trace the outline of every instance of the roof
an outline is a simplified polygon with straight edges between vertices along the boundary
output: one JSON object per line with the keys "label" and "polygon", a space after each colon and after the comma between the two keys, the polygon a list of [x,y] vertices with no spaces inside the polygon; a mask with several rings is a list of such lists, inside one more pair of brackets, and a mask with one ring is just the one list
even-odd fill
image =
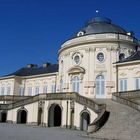
{"label": "roof", "polygon": [[132,55],[128,57],[117,62],[116,61],[117,64],[120,63],[128,62],[140,60],[140,50],[138,51]]}
{"label": "roof", "polygon": [[14,76],[12,75],[19,76],[31,76],[35,75],[46,74],[51,73],[58,72],[58,64],[52,64],[54,65],[50,65],[47,67],[32,67],[30,68],[26,67],[22,68],[13,73],[3,76],[3,77],[10,76]]}
{"label": "roof", "polygon": [[84,35],[94,34],[105,33],[114,33],[127,34],[127,32],[121,27],[111,23],[111,20],[107,18],[101,17],[96,17],[94,18],[87,23],[86,27],[85,27],[79,31],[83,31],[84,33]]}

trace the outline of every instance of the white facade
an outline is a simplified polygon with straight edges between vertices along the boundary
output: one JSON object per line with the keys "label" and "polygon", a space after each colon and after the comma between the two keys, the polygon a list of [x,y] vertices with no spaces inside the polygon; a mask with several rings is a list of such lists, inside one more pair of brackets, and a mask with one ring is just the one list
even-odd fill
{"label": "white facade", "polygon": [[[1,113],[7,112],[7,116],[6,121],[1,114],[0,119],[8,122],[15,123],[22,123],[35,124],[47,126],[59,126],[66,127],[75,128],[83,130],[87,130],[87,126],[91,123],[98,117],[98,113],[91,107],[86,104],[85,100],[91,102],[96,98],[111,98],[112,93],[114,92],[140,89],[140,75],[139,71],[140,67],[140,60],[137,60],[134,64],[133,62],[129,62],[122,61],[134,55],[137,51],[138,42],[129,32],[129,34],[119,27],[111,24],[110,20],[102,18],[95,18],[87,27],[78,32],[76,37],[65,42],[61,47],[58,53],[58,59],[59,69],[55,71],[51,71],[42,73],[32,74],[32,73],[28,75],[23,73],[6,76],[0,78],[0,91],[1,103],[5,103],[4,104],[13,102],[13,100],[7,100],[6,97],[13,98],[13,95],[16,96],[31,98],[32,102],[25,99],[23,102],[23,105],[18,105],[14,104],[13,107],[6,110],[1,110]],[[26,71],[31,69],[39,70],[39,67],[28,67],[23,70]],[[74,101],[67,97],[72,96],[70,93],[74,93],[79,96],[73,97]],[[100,27],[99,29],[94,31],[91,27],[91,25]],[[46,65],[44,69],[49,70],[50,65]],[[59,119],[55,120],[56,112]],[[83,100],[83,103],[77,99]],[[104,30],[99,31],[102,27]],[[119,61],[123,63],[115,63]],[[55,94],[54,97],[50,94]],[[57,95],[60,96],[58,100]],[[1,98],[5,96],[5,99]]]}

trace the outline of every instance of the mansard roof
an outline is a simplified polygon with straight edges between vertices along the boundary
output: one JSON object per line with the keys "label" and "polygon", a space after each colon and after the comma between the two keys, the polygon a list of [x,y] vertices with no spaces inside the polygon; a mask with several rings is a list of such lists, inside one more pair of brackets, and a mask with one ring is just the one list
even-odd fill
{"label": "mansard roof", "polygon": [[2,77],[11,76],[30,76],[37,75],[46,74],[58,72],[58,64],[53,64],[46,67],[41,66],[43,67],[25,67],[18,70],[17,71],[7,75],[6,75]]}

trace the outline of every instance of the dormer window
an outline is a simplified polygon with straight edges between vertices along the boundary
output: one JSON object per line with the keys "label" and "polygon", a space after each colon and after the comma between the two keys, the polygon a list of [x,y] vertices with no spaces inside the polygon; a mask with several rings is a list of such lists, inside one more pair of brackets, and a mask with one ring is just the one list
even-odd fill
{"label": "dormer window", "polygon": [[122,52],[119,56],[119,59],[120,61],[124,59],[125,58],[125,54],[123,53]]}
{"label": "dormer window", "polygon": [[84,31],[79,31],[77,34],[78,38],[79,37],[84,35]]}

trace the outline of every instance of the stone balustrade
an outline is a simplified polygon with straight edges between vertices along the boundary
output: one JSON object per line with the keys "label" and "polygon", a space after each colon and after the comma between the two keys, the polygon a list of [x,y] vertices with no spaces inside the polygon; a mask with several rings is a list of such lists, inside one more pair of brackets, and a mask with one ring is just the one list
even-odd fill
{"label": "stone balustrade", "polygon": [[140,90],[132,90],[134,91],[129,91],[123,92],[113,93],[112,96],[112,100],[113,100],[120,103],[127,105],[139,111],[140,111],[140,103],[136,102],[135,99],[140,98]]}

